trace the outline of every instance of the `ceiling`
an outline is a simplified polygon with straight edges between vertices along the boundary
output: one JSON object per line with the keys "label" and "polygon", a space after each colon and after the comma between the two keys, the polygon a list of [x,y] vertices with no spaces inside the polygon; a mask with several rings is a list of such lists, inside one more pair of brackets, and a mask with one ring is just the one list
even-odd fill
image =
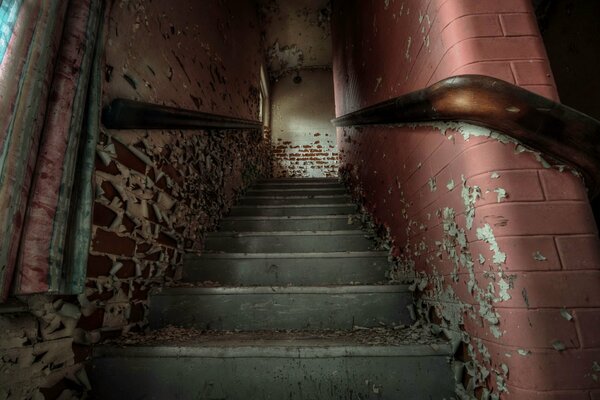
{"label": "ceiling", "polygon": [[331,8],[329,0],[259,0],[259,6],[265,52],[267,59],[268,68],[271,79],[276,79],[288,72],[306,68],[325,67],[330,69],[332,60],[330,21]]}

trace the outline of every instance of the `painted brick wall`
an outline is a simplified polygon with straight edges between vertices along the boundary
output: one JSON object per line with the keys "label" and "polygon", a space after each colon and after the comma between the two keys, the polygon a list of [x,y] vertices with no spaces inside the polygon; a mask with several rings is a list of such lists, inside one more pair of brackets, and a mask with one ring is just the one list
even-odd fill
{"label": "painted brick wall", "polygon": [[[232,206],[238,194],[251,182],[269,171],[269,145],[258,131],[114,131],[105,130],[99,140],[96,167],[97,200],[94,211],[94,233],[91,244],[87,301],[100,301],[104,304],[80,320],[80,326],[101,336],[110,331],[120,332],[144,325],[148,290],[178,277],[184,252],[201,250],[204,233],[215,228],[222,215]],[[212,1],[198,3],[191,0],[180,0],[177,7],[163,2],[125,1],[116,2],[111,12],[106,54],[105,103],[116,97],[121,97],[249,119],[258,120],[260,69],[262,58],[255,8],[247,2],[239,1],[234,4]]]}
{"label": "painted brick wall", "polygon": [[[570,170],[548,165],[539,154],[528,151],[504,135],[467,124],[449,123],[383,128],[338,129],[338,140],[342,173],[376,221],[387,227],[400,261],[400,275],[414,275],[420,295],[416,310],[460,344],[455,369],[461,373],[457,390],[465,396],[485,397],[490,394],[505,399],[590,399],[600,390],[600,242],[583,183]],[[334,67],[337,116],[425,86],[453,74],[480,73],[506,80],[557,100],[556,92],[529,2],[512,0],[500,2],[467,0],[393,1],[373,2],[333,2]]]}
{"label": "painted brick wall", "polygon": [[[184,252],[201,250],[204,232],[213,229],[241,191],[254,180],[271,172],[270,145],[258,131],[120,131],[103,129],[97,146],[96,197],[86,291],[76,299],[72,297],[35,296],[27,298],[31,313],[0,318],[1,337],[0,342],[0,398],[16,399],[33,398],[80,398],[88,383],[82,364],[89,353],[89,345],[124,332],[144,328],[150,290],[178,277]],[[258,119],[260,68],[262,61],[260,38],[254,6],[245,0],[235,2],[180,0],[172,2],[159,2],[114,0],[107,16],[103,97],[104,104],[117,97],[132,99],[250,119]]]}

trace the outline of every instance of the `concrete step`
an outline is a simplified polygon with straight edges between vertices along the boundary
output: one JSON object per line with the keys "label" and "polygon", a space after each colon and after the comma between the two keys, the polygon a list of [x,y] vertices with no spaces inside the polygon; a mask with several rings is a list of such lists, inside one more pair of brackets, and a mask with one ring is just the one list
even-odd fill
{"label": "concrete step", "polygon": [[290,217],[282,216],[234,217],[227,217],[221,220],[219,227],[221,231],[232,231],[239,232],[252,231],[256,232],[275,231],[302,231],[325,230],[348,230],[361,229],[360,224],[356,218],[351,218],[347,215],[325,215],[321,216],[292,216]]}
{"label": "concrete step", "polygon": [[339,179],[334,177],[335,178],[274,178],[263,180],[259,180],[256,184],[273,183],[341,183]]}
{"label": "concrete step", "polygon": [[376,244],[365,236],[364,232],[360,230],[352,230],[348,231],[289,231],[267,232],[214,232],[207,235],[205,242],[205,252],[250,253],[307,252],[328,252],[361,251],[372,250]]}
{"label": "concrete step", "polygon": [[130,400],[135,399],[161,400],[166,399],[291,400],[413,400],[454,398],[454,383],[448,358],[452,353],[450,345],[439,339],[422,340],[390,339],[390,334],[383,333],[384,343],[375,335],[368,333],[354,337],[354,333],[308,334],[304,332],[292,333],[243,333],[220,335],[208,333],[196,334],[176,331],[188,340],[181,339],[175,344],[166,344],[160,340],[133,345],[104,345],[94,347],[92,364],[89,374],[92,387],[92,399]]}
{"label": "concrete step", "polygon": [[293,285],[300,286],[323,285],[364,284],[373,284],[387,280],[384,273],[389,267],[387,252],[346,252],[324,253],[260,253],[252,254],[234,253],[193,255],[189,254],[184,258],[183,280],[189,282],[203,282],[208,281],[217,282],[226,286],[282,286]]}
{"label": "concrete step", "polygon": [[263,197],[280,196],[284,197],[289,196],[322,195],[343,195],[347,194],[346,188],[341,187],[340,188],[326,189],[313,188],[291,189],[249,189],[246,193],[247,196],[258,197]]}
{"label": "concrete step", "polygon": [[311,329],[351,329],[356,325],[368,327],[397,324],[407,324],[411,322],[407,307],[412,301],[412,294],[406,285],[380,285],[360,286],[318,286],[302,287],[298,286],[286,287],[265,286],[257,287],[182,287],[168,288],[152,295],[150,299],[149,323],[152,330],[170,325],[203,329],[226,330]]}
{"label": "concrete step", "polygon": [[347,195],[306,195],[302,196],[246,196],[240,200],[239,205],[303,205],[326,204],[349,204],[353,200]]}
{"label": "concrete step", "polygon": [[345,188],[342,184],[338,182],[307,182],[300,180],[297,182],[276,182],[270,181],[253,185],[251,189],[268,189],[272,190],[289,189],[294,189],[298,190],[305,189],[334,189]]}
{"label": "concrete step", "polygon": [[228,216],[307,216],[330,215],[343,215],[354,214],[356,211],[356,206],[350,203],[348,204],[333,204],[311,205],[295,205],[273,206],[261,206],[257,205],[249,206],[233,206]]}

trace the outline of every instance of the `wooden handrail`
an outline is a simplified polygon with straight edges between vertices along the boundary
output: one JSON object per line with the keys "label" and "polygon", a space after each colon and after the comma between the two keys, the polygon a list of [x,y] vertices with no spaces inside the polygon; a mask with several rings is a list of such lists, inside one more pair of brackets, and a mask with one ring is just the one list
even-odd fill
{"label": "wooden handrail", "polygon": [[496,78],[478,75],[462,75],[445,79],[424,89],[406,94],[342,116],[333,120],[333,124],[338,127],[376,125],[388,125],[436,121],[461,121],[473,123],[502,133],[515,139],[524,145],[551,157],[557,161],[573,167],[583,174],[591,199],[600,194],[600,121],[571,108]]}
{"label": "wooden handrail", "polygon": [[211,128],[224,129],[262,129],[262,122],[219,115],[171,107],[119,98],[114,100],[102,110],[102,122],[108,129],[207,129]]}

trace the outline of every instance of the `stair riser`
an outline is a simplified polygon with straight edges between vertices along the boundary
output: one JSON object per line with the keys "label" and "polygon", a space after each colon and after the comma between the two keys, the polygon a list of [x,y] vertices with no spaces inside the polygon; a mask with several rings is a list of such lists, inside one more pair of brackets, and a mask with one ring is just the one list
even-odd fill
{"label": "stair riser", "polygon": [[345,356],[326,358],[296,358],[297,351],[292,351],[288,358],[257,357],[253,358],[219,358],[218,352],[214,357],[195,358],[167,357],[161,356],[137,358],[95,358],[90,373],[94,399],[130,400],[135,399],[169,399],[288,400],[399,400],[448,399],[454,397],[450,368],[445,356],[405,357],[398,356],[392,357]]}
{"label": "stair riser", "polygon": [[193,282],[213,281],[229,286],[282,286],[294,284],[303,286],[334,285],[356,283],[369,284],[385,281],[385,271],[390,267],[386,257],[291,258],[264,258],[260,259],[242,258],[236,259],[208,258],[186,259],[183,271],[184,281]]}
{"label": "stair riser", "polygon": [[299,190],[306,189],[344,189],[344,186],[339,183],[313,183],[310,182],[306,183],[264,183],[255,185],[251,188],[260,190],[265,189],[275,190],[284,189],[295,189]]}
{"label": "stair riser", "polygon": [[277,198],[253,197],[242,198],[239,204],[242,205],[311,205],[334,204],[347,204],[351,202],[351,198],[348,196],[336,196],[314,197],[307,196],[298,198],[290,197]]}
{"label": "stair riser", "polygon": [[251,206],[239,207],[233,207],[229,215],[232,216],[307,216],[330,215],[339,215],[354,214],[357,208],[353,205],[337,205],[329,207],[314,205],[316,206],[298,207],[263,207],[265,208]]}
{"label": "stair riser", "polygon": [[411,321],[406,307],[412,302],[411,292],[391,293],[351,293],[345,294],[313,293],[275,294],[173,295],[164,294],[152,296],[150,310],[149,322],[152,329],[164,327],[169,325],[217,330],[236,330],[305,329],[311,330],[326,329],[350,329],[355,325],[370,327],[403,323],[408,325]]}
{"label": "stair riser", "polygon": [[257,236],[239,237],[235,238],[226,236],[207,236],[205,243],[205,251],[210,252],[251,253],[305,252],[326,252],[349,251],[364,251],[369,250],[374,246],[373,242],[362,235],[321,235],[287,236],[270,235],[266,236]]}
{"label": "stair riser", "polygon": [[305,183],[335,183],[340,184],[340,181],[336,178],[273,178],[275,179],[261,180],[256,183],[259,184],[268,184],[273,183],[271,184],[292,183],[300,183],[304,182]]}
{"label": "stair riser", "polygon": [[248,220],[244,219],[226,218],[220,222],[219,231],[225,231],[246,232],[251,231],[255,232],[278,231],[303,231],[326,230],[359,230],[362,226],[354,219],[350,225],[347,217],[343,216],[339,218],[313,218],[291,219],[286,218],[278,219],[256,219]]}
{"label": "stair riser", "polygon": [[347,193],[346,189],[342,188],[335,189],[313,189],[309,190],[305,189],[289,189],[285,190],[269,189],[257,190],[251,189],[245,194],[248,196],[257,197],[261,197],[284,196],[284,197],[312,195],[316,196],[339,195],[346,195]]}

